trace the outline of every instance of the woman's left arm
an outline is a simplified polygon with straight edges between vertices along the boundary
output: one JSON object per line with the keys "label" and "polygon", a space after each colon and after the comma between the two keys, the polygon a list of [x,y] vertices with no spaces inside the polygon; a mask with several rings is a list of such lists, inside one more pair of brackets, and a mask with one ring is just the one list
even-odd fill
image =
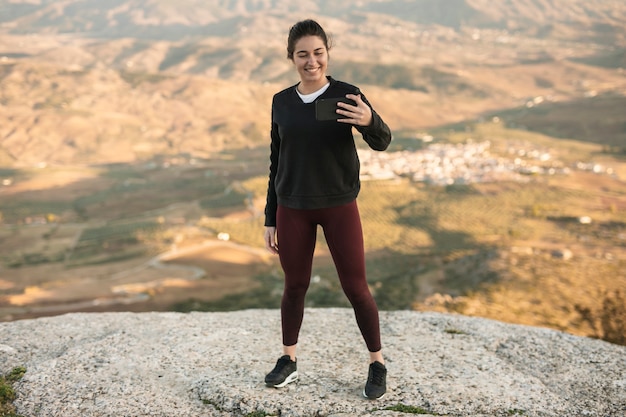
{"label": "woman's left arm", "polygon": [[372,108],[366,98],[360,94],[357,95],[349,94],[345,97],[354,101],[356,106],[340,102],[338,106],[342,108],[337,111],[346,117],[338,120],[338,122],[353,124],[362,135],[364,139],[372,149],[380,151],[386,150],[390,143],[392,138],[390,128]]}

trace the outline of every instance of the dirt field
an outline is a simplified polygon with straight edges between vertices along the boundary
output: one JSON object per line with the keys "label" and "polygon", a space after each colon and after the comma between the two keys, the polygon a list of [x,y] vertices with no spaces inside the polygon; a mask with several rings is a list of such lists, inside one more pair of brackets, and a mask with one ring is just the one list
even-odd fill
{"label": "dirt field", "polygon": [[153,258],[145,258],[111,264],[67,269],[61,265],[48,265],[1,270],[0,287],[4,295],[0,296],[0,320],[11,320],[77,311],[166,311],[176,302],[185,301],[192,297],[201,301],[217,300],[227,295],[248,291],[255,287],[254,275],[275,267],[273,258],[261,251],[222,241],[210,241],[202,244],[166,253]]}

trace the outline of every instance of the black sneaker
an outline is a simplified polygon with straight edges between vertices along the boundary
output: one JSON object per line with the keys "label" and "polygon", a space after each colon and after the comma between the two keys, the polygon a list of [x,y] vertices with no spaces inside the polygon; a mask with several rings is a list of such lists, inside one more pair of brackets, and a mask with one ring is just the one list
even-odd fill
{"label": "black sneaker", "polygon": [[285,355],[278,359],[275,367],[270,373],[266,375],[265,380],[266,385],[275,388],[281,388],[290,383],[298,379],[298,375],[296,362],[291,360],[289,355]]}
{"label": "black sneaker", "polygon": [[381,362],[376,361],[370,364],[367,382],[364,389],[363,394],[366,398],[371,399],[379,399],[383,397],[386,392],[386,379],[387,371],[386,367]]}

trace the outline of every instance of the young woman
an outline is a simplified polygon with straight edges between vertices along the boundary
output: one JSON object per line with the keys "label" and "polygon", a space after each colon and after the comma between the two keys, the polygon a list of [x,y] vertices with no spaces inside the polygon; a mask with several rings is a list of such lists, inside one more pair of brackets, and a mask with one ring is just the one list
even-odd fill
{"label": "young woman", "polygon": [[[392,138],[390,130],[357,87],[334,79],[327,75],[329,56],[329,41],[324,29],[312,19],[295,23],[289,32],[287,49],[288,55],[300,77],[300,82],[278,93],[273,97],[272,111],[270,169],[265,218],[265,246],[271,253],[278,254],[285,276],[284,291],[281,304],[283,355],[265,379],[266,385],[279,388],[297,379],[296,348],[304,311],[304,302],[310,279],[318,224],[322,227],[337,270],[341,285],[355,312],[356,320],[370,354],[369,374],[363,394],[369,399],[381,398],[386,390],[386,370],[382,353],[378,309],[367,285],[366,278],[362,230],[356,199],[360,189],[359,174],[359,162],[352,132],[353,126],[361,133],[366,143],[373,149],[381,151],[387,148]],[[330,98],[348,98],[352,104],[339,103],[336,110],[338,120],[317,120],[316,115],[316,101]]]}

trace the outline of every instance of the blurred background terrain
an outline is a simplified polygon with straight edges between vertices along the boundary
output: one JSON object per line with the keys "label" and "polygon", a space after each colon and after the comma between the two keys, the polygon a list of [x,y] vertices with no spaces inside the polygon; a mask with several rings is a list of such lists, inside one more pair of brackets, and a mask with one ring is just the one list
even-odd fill
{"label": "blurred background terrain", "polygon": [[[365,231],[369,281],[380,308],[448,311],[558,329],[626,345],[626,3],[615,0],[513,0],[497,2],[482,0],[211,1],[189,0],[1,0],[0,5],[0,320],[12,320],[75,311],[229,310],[279,307],[283,279],[277,259],[263,250],[263,211],[267,180],[271,96],[298,80],[286,54],[286,34],[295,21],[315,17],[333,36],[329,74],[358,85],[395,133],[393,144],[387,153],[369,152],[357,136],[364,182],[359,200]],[[308,306],[347,306],[321,235],[308,299]]]}

